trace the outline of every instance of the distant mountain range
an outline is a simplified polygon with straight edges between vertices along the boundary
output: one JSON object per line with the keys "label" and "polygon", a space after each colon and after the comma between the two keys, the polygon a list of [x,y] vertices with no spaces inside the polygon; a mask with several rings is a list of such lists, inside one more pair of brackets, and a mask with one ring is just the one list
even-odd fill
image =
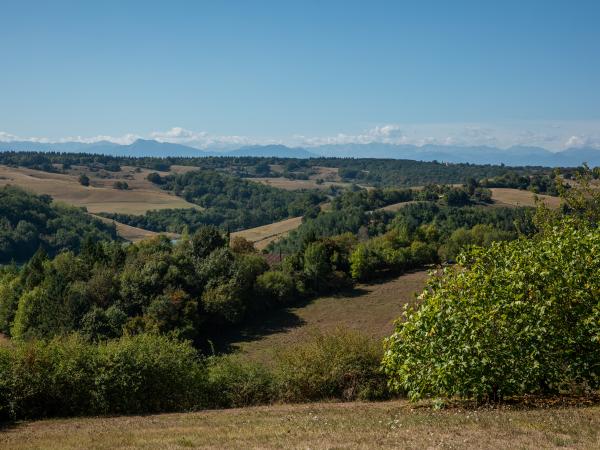
{"label": "distant mountain range", "polygon": [[202,150],[184,145],[139,139],[128,145],[121,145],[106,141],[91,143],[66,142],[62,143],[44,143],[25,141],[0,142],[0,151],[79,152],[120,156],[141,157],[145,156],[158,157],[174,156],[181,157],[223,156],[238,157],[254,156],[259,157],[308,158],[323,156],[334,157],[405,159],[425,161],[436,160],[442,162],[483,164],[503,164],[511,166],[536,166],[565,167],[578,166],[585,162],[592,166],[600,166],[600,149],[588,148],[570,148],[560,152],[554,152],[538,147],[515,146],[506,149],[484,146],[461,146],[427,145],[422,146],[373,143],[367,144],[343,144],[327,145],[305,148],[280,145],[254,145],[228,151],[216,151]]}

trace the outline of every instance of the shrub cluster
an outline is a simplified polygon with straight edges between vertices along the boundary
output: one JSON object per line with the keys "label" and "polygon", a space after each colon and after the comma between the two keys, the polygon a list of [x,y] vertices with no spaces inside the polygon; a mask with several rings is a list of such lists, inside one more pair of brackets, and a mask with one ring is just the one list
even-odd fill
{"label": "shrub cluster", "polygon": [[164,336],[140,335],[99,344],[90,344],[76,334],[68,337],[46,341],[32,341],[25,343],[11,343],[0,348],[0,415],[3,420],[72,415],[145,413],[191,409],[199,405],[205,392],[206,378],[202,363],[195,351],[190,345],[171,340]]}
{"label": "shrub cluster", "polygon": [[382,398],[388,395],[385,380],[379,370],[381,351],[380,345],[352,332],[338,331],[330,335],[315,335],[305,342],[279,351],[272,365],[262,365],[235,355],[201,358],[189,343],[177,341],[164,336],[145,334],[124,337],[104,343],[93,344],[76,335],[46,341],[12,342],[0,347],[0,420],[29,419],[42,417],[111,414],[133,414],[244,406],[284,401],[298,402],[331,399],[349,400]]}

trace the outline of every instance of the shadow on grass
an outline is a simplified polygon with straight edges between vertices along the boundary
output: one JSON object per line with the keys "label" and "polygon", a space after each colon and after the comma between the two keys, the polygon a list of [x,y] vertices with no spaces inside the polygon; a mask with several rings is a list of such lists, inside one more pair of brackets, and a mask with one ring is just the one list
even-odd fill
{"label": "shadow on grass", "polygon": [[298,300],[287,307],[275,310],[259,312],[253,317],[251,317],[238,329],[228,329],[221,332],[218,338],[212,341],[216,353],[228,353],[237,350],[238,343],[249,342],[260,340],[265,337],[274,334],[286,332],[306,324],[304,320],[295,313],[295,309],[302,308],[323,297],[346,298],[354,298],[362,296],[370,292],[362,288],[354,287],[337,292],[323,293],[321,296],[302,299]]}
{"label": "shadow on grass", "polygon": [[256,341],[270,335],[286,332],[306,324],[304,320],[296,314],[295,310],[305,307],[321,298],[349,299],[355,299],[370,293],[368,287],[384,284],[401,276],[413,273],[422,272],[423,268],[401,272],[387,272],[379,273],[377,277],[369,281],[362,286],[355,286],[335,291],[323,292],[318,296],[300,299],[287,307],[275,310],[257,312],[254,316],[247,319],[244,324],[239,327],[220,330],[212,335],[220,336],[212,341],[215,353],[227,353],[237,350],[240,343]]}
{"label": "shadow on grass", "polygon": [[213,341],[214,349],[216,353],[228,353],[236,350],[237,344],[259,340],[268,335],[285,332],[291,329],[304,325],[305,321],[288,308],[263,313],[257,313],[256,317],[248,319],[244,325],[238,329],[226,329],[218,338]]}

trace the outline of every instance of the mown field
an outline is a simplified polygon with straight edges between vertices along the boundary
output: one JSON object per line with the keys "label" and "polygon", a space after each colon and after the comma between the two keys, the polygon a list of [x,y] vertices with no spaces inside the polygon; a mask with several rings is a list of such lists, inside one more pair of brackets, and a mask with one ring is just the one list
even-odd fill
{"label": "mown field", "polygon": [[231,233],[231,237],[242,237],[254,244],[255,248],[261,250],[267,247],[270,243],[279,239],[287,235],[291,231],[299,227],[302,222],[302,217],[295,217],[289,219],[237,232]]}
{"label": "mown field", "polygon": [[270,186],[283,189],[290,190],[313,189],[323,189],[321,190],[329,189],[330,186],[347,187],[351,184],[334,181],[324,181],[321,183],[317,183],[316,179],[300,180],[294,180],[282,177],[262,178],[255,177],[253,178],[247,178],[247,180],[264,184]]}
{"label": "mown field", "polygon": [[16,424],[0,432],[0,447],[15,450],[38,449],[146,449],[150,448],[173,449],[195,448],[206,449],[253,449],[276,448],[305,449],[347,449],[399,448],[410,449],[437,448],[460,449],[547,449],[551,448],[590,449],[600,448],[600,406],[579,407],[573,406],[531,409],[514,407],[469,409],[452,408],[437,411],[429,407],[417,406],[401,400],[377,403],[320,403],[296,405],[282,405],[178,414],[168,414],[144,416],[50,420]]}
{"label": "mown field", "polygon": [[[13,185],[21,187],[37,194],[49,194],[57,201],[80,207],[86,207],[89,213],[107,212],[111,213],[142,214],[150,210],[172,208],[199,208],[179,197],[170,194],[144,179],[150,171],[146,170],[137,171],[130,167],[123,167],[121,172],[109,173],[110,178],[100,178],[97,173],[73,167],[67,174],[46,172],[23,168],[15,168],[0,165],[0,186]],[[90,187],[83,186],[79,183],[78,178],[80,172],[86,172],[90,178]],[[116,181],[126,181],[131,188],[127,190],[119,190],[112,187]]]}
{"label": "mown field", "polygon": [[[531,207],[535,206],[535,196],[531,191],[508,188],[491,188],[492,194],[492,199],[500,206],[514,206]],[[549,207],[556,208],[560,205],[560,198],[541,194],[538,194],[538,198]]]}

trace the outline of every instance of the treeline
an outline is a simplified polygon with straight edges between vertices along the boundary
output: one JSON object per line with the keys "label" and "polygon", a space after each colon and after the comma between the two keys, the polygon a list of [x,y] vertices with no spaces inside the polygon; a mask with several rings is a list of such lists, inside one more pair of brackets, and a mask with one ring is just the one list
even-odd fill
{"label": "treeline", "polygon": [[558,181],[555,172],[544,174],[524,175],[513,172],[509,172],[497,177],[481,180],[481,186],[488,188],[511,188],[523,190],[528,190],[537,194],[543,194],[555,196],[559,196]]}
{"label": "treeline", "polygon": [[[433,183],[446,184],[464,183],[471,178],[478,180],[501,177],[507,174],[513,174],[519,176],[550,176],[552,169],[540,167],[511,167],[460,163],[456,164],[407,160],[363,158],[330,158],[324,157],[305,159],[266,157],[169,157],[162,158],[148,157],[128,157],[93,154],[40,152],[0,152],[0,164],[27,167],[40,170],[57,171],[54,165],[62,165],[67,168],[73,165],[104,167],[108,170],[114,171],[123,165],[147,168],[160,171],[168,171],[172,165],[194,166],[204,170],[224,171],[236,176],[245,177],[285,176],[291,179],[305,179],[318,172],[319,167],[337,168],[339,177],[346,182],[382,187],[389,186],[420,186]],[[575,169],[560,169],[563,173],[571,175]]]}
{"label": "treeline", "polygon": [[64,250],[79,251],[86,240],[97,241],[117,239],[115,227],[104,223],[90,216],[82,209],[52,203],[52,198],[47,195],[34,195],[16,187],[7,186],[0,189],[0,264],[12,261],[19,263],[27,261],[40,248],[50,255],[54,255]]}

